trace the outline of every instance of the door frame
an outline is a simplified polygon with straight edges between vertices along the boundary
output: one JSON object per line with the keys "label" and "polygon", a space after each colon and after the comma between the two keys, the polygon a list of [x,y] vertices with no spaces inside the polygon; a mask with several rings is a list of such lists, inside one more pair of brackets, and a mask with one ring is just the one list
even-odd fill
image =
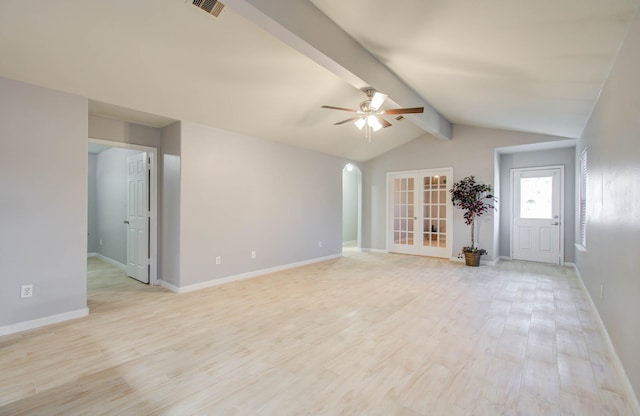
{"label": "door frame", "polygon": [[[424,175],[428,176],[431,174],[445,172],[447,176],[451,178],[451,182],[447,184],[447,198],[446,209],[447,215],[446,230],[447,246],[445,249],[447,253],[447,257],[439,257],[448,259],[452,258],[453,248],[453,207],[448,191],[452,185],[453,181],[453,167],[442,167],[440,168],[432,168],[403,171],[392,171],[386,173],[386,209],[385,216],[386,220],[385,225],[385,248],[387,253],[390,253],[393,239],[393,233],[391,229],[392,220],[390,215],[393,211],[393,196],[391,190],[391,180],[394,175]],[[423,231],[423,227],[421,223],[419,230],[422,237]],[[422,193],[422,184],[419,191]],[[422,211],[422,206],[418,208]],[[425,255],[423,254],[415,254],[418,255]]]}
{"label": "door frame", "polygon": [[94,138],[89,137],[87,142],[105,146],[135,150],[147,153],[150,159],[149,167],[150,171],[149,189],[150,207],[149,240],[149,285],[158,285],[158,260],[157,256],[158,250],[158,213],[157,200],[158,178],[158,168],[157,164],[158,156],[158,148],[133,144]]}
{"label": "door frame", "polygon": [[513,259],[513,254],[515,226],[516,210],[515,179],[516,173],[523,172],[529,172],[556,169],[560,169],[560,193],[559,210],[560,214],[559,239],[559,264],[564,266],[564,245],[565,223],[565,209],[564,211],[565,200],[564,165],[552,165],[550,166],[540,166],[524,168],[514,168],[510,169],[510,191],[511,195],[510,208],[511,213],[510,226],[510,258]]}
{"label": "door frame", "polygon": [[[362,250],[362,172],[359,167],[359,166],[352,162],[349,162],[343,166],[341,173],[344,180],[345,170],[349,171],[348,170],[349,165],[351,165],[353,169],[349,172],[355,172],[357,179],[357,213],[356,226],[357,230],[356,235],[356,247],[358,250]],[[344,186],[342,189],[344,197]],[[342,223],[344,228],[344,217]],[[344,199],[343,201],[343,207],[344,205]]]}

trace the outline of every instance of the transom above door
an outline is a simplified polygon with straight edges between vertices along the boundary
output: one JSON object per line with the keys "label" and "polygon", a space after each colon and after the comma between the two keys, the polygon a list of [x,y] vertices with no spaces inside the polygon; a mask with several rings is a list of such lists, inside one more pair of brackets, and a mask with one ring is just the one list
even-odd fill
{"label": "transom above door", "polygon": [[387,196],[388,206],[387,247],[389,252],[451,258],[452,208],[449,191],[452,180],[452,168],[447,168],[415,171],[388,173],[388,192]]}

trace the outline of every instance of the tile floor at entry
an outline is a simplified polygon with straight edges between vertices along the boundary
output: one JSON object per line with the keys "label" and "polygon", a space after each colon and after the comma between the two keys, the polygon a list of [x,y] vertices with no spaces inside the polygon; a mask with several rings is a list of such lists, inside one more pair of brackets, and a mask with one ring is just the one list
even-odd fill
{"label": "tile floor at entry", "polygon": [[90,317],[0,338],[0,415],[140,414],[151,415],[229,414],[238,415],[330,415],[353,414],[392,415],[632,415],[632,410],[591,307],[572,268],[510,262],[473,269],[447,260],[346,250],[342,258],[180,295],[145,285],[124,276],[120,270],[94,258],[89,259],[88,300]]}

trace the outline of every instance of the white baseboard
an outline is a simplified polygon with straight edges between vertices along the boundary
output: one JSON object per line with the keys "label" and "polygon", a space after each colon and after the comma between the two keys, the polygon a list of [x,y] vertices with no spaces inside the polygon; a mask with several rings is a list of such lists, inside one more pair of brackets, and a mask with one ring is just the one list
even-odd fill
{"label": "white baseboard", "polygon": [[361,252],[364,250],[358,247],[352,246],[354,247],[343,247],[343,251],[345,250]]}
{"label": "white baseboard", "polygon": [[159,279],[158,282],[159,285],[175,293],[181,293],[180,291],[180,287],[177,286],[164,280]]}
{"label": "white baseboard", "polygon": [[383,249],[365,248],[361,248],[361,251],[364,252],[380,253],[387,254],[390,252],[388,251]]}
{"label": "white baseboard", "polygon": [[597,318],[598,323],[603,334],[608,348],[612,355],[613,364],[618,372],[622,377],[625,391],[634,415],[640,416],[640,403],[634,391],[631,383],[619,357],[609,335],[602,319],[588,290],[587,290],[579,270],[576,264],[568,262],[564,263],[568,267],[573,267],[580,283],[581,287],[588,299],[591,307]]}
{"label": "white baseboard", "polygon": [[317,258],[270,268],[216,279],[185,286],[177,286],[162,280],[159,281],[160,285],[176,293],[185,293],[199,290],[223,284],[247,279],[256,277],[267,274],[299,267],[306,265],[329,260],[341,257],[341,253],[333,255]]}
{"label": "white baseboard", "polygon": [[63,313],[49,316],[33,320],[18,323],[0,327],[0,336],[16,333],[37,328],[44,326],[62,322],[65,321],[85,317],[89,315],[89,308],[84,308],[77,310]]}
{"label": "white baseboard", "polygon": [[126,270],[127,266],[113,259],[107,257],[99,253],[92,252],[87,254],[87,257],[96,257],[119,268],[123,270]]}

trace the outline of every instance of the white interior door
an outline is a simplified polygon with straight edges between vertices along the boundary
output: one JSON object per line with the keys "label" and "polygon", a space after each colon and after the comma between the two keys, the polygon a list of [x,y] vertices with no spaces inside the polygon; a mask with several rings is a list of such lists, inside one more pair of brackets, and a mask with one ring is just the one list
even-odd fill
{"label": "white interior door", "polygon": [[555,167],[527,169],[512,169],[512,194],[513,198],[511,250],[513,259],[559,264],[563,262],[562,245],[563,247],[562,218],[563,166]]}
{"label": "white interior door", "polygon": [[452,206],[449,194],[450,185],[452,181],[452,168],[442,169],[392,173],[388,174],[389,204],[388,250],[391,252],[449,258],[451,258]]}
{"label": "white interior door", "polygon": [[127,158],[128,170],[128,195],[127,225],[127,274],[132,277],[144,283],[149,283],[149,174],[147,153],[143,152]]}

